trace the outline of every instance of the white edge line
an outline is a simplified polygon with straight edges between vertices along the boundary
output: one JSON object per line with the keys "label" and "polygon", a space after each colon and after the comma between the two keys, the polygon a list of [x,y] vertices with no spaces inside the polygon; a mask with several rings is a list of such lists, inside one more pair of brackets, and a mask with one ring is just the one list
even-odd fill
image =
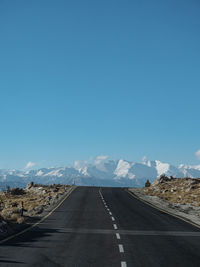
{"label": "white edge line", "polygon": [[34,224],[27,228],[21,231],[6,238],[2,240],[0,240],[0,244],[4,244],[3,243],[8,241],[28,231],[36,226],[42,222],[46,219],[60,206],[61,206],[61,205],[69,196],[76,188],[77,187],[71,187],[69,191],[68,191],[66,196],[61,202],[60,201],[58,205],[45,216],[40,220]]}
{"label": "white edge line", "polygon": [[188,220],[187,219],[175,214],[167,211],[159,207],[154,204],[149,202],[146,200],[144,200],[138,196],[133,193],[132,191],[126,190],[127,194],[128,193],[133,197],[146,204],[147,205],[148,205],[154,208],[155,209],[156,209],[167,214],[179,219],[194,226],[198,228],[200,228],[200,225],[197,224]]}

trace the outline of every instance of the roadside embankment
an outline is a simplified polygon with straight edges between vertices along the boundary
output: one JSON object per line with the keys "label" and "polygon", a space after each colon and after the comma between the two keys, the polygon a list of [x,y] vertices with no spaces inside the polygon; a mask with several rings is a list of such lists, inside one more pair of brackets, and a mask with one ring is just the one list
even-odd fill
{"label": "roadside embankment", "polygon": [[54,184],[48,186],[35,184],[31,182],[27,185],[25,189],[17,188],[9,189],[5,192],[0,192],[0,238],[12,234],[17,231],[27,227],[32,224],[38,221],[39,219],[47,214],[65,197],[72,188],[71,186]]}
{"label": "roadside embankment", "polygon": [[178,216],[190,222],[194,223],[200,227],[200,179],[186,178],[175,178],[161,177],[154,182],[152,186],[143,188],[129,188],[129,191],[135,194],[139,198],[144,201],[162,210],[175,216]]}

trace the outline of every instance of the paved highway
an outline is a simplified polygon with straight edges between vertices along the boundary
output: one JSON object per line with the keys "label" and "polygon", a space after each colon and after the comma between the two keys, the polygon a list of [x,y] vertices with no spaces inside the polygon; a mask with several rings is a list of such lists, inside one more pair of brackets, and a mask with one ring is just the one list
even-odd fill
{"label": "paved highway", "polygon": [[0,245],[0,266],[23,266],[90,267],[107,267],[118,266],[147,267],[152,266],[159,267],[163,266],[178,267],[200,266],[200,229],[151,207],[136,199],[122,189],[110,188],[78,187],[63,203],[58,209],[45,220],[34,228],[21,235],[10,240]]}

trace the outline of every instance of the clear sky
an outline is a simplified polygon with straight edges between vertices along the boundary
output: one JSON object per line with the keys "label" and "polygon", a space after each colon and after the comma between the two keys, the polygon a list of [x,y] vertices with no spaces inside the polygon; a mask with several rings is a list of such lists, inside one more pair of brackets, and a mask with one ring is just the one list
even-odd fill
{"label": "clear sky", "polygon": [[0,0],[0,168],[23,168],[28,161],[36,162],[38,167],[71,165],[74,160],[82,160],[99,155],[107,155],[113,158],[122,158],[139,162],[144,155],[149,159],[156,159],[176,165],[180,163],[191,164],[200,163],[194,153],[200,149],[200,6],[199,0],[129,0],[74,1],[60,0]]}

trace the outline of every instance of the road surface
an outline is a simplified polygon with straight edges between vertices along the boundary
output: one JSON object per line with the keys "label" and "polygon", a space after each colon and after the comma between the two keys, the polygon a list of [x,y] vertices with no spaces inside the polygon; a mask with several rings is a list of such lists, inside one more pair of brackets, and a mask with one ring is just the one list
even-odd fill
{"label": "road surface", "polygon": [[179,267],[200,266],[200,230],[192,225],[159,211],[145,204],[132,196],[124,190],[119,188],[78,187],[63,203],[60,207],[43,222],[25,233],[6,242],[0,245],[0,266],[27,266],[86,267],[127,267],[148,267],[152,266],[157,267]]}

